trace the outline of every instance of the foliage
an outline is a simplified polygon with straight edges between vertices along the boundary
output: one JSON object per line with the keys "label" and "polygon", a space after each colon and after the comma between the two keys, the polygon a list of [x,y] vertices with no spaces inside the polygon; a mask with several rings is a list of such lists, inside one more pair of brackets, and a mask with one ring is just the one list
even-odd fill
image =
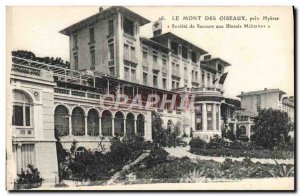
{"label": "foliage", "polygon": [[192,139],[189,144],[191,148],[206,148],[207,144],[208,143],[198,137],[196,138],[192,138]]}
{"label": "foliage", "polygon": [[222,138],[218,135],[214,135],[213,138],[211,138],[208,144],[208,148],[220,148],[224,147],[225,142],[223,138]]}
{"label": "foliage", "polygon": [[25,170],[21,169],[21,173],[17,174],[18,178],[15,181],[15,189],[28,189],[37,188],[41,186],[44,179],[40,177],[40,173],[37,168],[34,168],[34,166],[29,164],[28,165],[28,170],[24,171]]}
{"label": "foliage", "polygon": [[[165,161],[159,164],[152,165],[152,167],[140,168],[136,168],[131,171],[136,177],[135,182],[128,182],[131,183],[172,183],[185,182],[189,183],[206,181],[210,180],[223,179],[234,179],[257,178],[268,178],[273,176],[267,171],[274,170],[276,167],[276,165],[270,164],[253,163],[250,159],[245,159],[242,161],[235,161],[228,159],[221,163],[211,160],[201,160],[193,161],[186,157],[182,158],[177,158],[172,161]],[[292,167],[292,165],[288,165],[288,167]]]}
{"label": "foliage", "polygon": [[227,138],[232,141],[235,141],[236,139],[236,137],[233,131],[233,130],[230,129],[230,131],[229,129],[226,135],[226,139]]}
{"label": "foliage", "polygon": [[273,159],[293,159],[294,157],[294,152],[292,151],[281,151],[261,150],[255,150],[235,149],[220,148],[218,149],[207,149],[195,148],[191,148],[190,152],[199,155],[207,156],[222,157],[237,157],[235,158],[244,157],[254,158]]}
{"label": "foliage", "polygon": [[288,143],[289,137],[288,138],[289,126],[289,118],[287,113],[279,110],[274,110],[270,108],[271,109],[264,109],[259,111],[258,117],[254,119],[254,124],[253,129],[254,133],[252,137],[252,139],[257,145],[262,146],[269,149],[275,149],[282,143]]}
{"label": "foliage", "polygon": [[279,163],[275,160],[274,160],[276,164],[276,167],[269,171],[270,174],[274,177],[293,177],[294,175],[294,166],[290,165],[282,164],[277,164]]}
{"label": "foliage", "polygon": [[137,137],[124,137],[122,141],[117,137],[112,138],[110,142],[111,142],[110,151],[104,154],[102,151],[91,151],[89,150],[84,153],[72,157],[72,155],[76,148],[76,142],[74,142],[70,150],[70,155],[67,165],[71,172],[71,178],[81,181],[81,182],[89,180],[94,181],[98,180],[103,182],[109,179],[115,172],[119,171],[126,165],[132,162],[139,156],[143,153],[143,150],[151,149],[152,145],[149,143],[144,141],[142,137],[135,136]]}
{"label": "foliage", "polygon": [[148,167],[152,167],[152,166],[166,162],[167,156],[168,156],[168,152],[167,152],[162,148],[155,148],[151,150],[149,157],[148,156],[145,160],[145,165]]}

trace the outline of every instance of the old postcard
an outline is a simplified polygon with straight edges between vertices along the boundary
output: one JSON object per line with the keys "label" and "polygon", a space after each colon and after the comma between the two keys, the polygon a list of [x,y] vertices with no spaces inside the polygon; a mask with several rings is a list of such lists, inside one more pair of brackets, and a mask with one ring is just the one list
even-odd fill
{"label": "old postcard", "polygon": [[95,7],[35,7],[7,6],[7,111],[6,150],[7,190],[186,190],[278,190],[293,191],[295,179],[294,98],[294,28],[293,7],[150,7],[99,6]]}

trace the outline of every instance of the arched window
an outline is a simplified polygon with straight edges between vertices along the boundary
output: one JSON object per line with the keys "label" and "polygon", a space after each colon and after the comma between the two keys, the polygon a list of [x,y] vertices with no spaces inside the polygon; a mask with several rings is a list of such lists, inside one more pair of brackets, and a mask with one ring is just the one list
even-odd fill
{"label": "arched window", "polygon": [[90,109],[88,113],[87,122],[88,128],[87,126],[88,130],[88,135],[93,136],[99,136],[99,117],[98,113],[96,109]]}
{"label": "arched window", "polygon": [[145,136],[145,119],[143,115],[141,114],[140,113],[137,117],[137,134],[140,136]]}
{"label": "arched window", "polygon": [[86,150],[84,147],[78,147],[75,152],[75,156],[78,156],[84,154]]}
{"label": "arched window", "polygon": [[13,94],[13,109],[12,124],[13,126],[30,127],[32,126],[32,99],[26,94],[20,91],[14,91]]}
{"label": "arched window", "polygon": [[102,135],[105,136],[112,136],[112,116],[111,112],[106,110],[107,111],[103,111],[101,121]]}
{"label": "arched window", "polygon": [[81,108],[77,107],[73,109],[72,114],[72,134],[75,136],[83,136],[85,133],[85,119],[84,112]]}
{"label": "arched window", "polygon": [[54,125],[55,131],[58,135],[59,136],[67,136],[69,133],[69,120],[68,109],[64,106],[60,105],[56,107],[54,117]]}
{"label": "arched window", "polygon": [[123,113],[119,111],[119,113],[118,111],[115,115],[114,122],[115,135],[118,136],[122,136],[120,137],[124,136],[124,117]]}
{"label": "arched window", "polygon": [[129,135],[133,135],[135,134],[134,127],[135,129],[134,120],[134,115],[132,113],[128,113],[126,117],[126,134]]}

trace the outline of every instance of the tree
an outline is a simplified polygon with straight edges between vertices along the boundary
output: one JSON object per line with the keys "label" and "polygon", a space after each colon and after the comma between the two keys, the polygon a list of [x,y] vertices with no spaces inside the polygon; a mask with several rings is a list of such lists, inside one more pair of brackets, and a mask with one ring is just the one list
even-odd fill
{"label": "tree", "polygon": [[68,153],[63,147],[60,140],[57,129],[55,129],[56,146],[57,154],[58,168],[58,172],[59,182],[62,182],[62,169],[64,162],[65,162],[68,155]]}
{"label": "tree", "polygon": [[287,144],[289,141],[288,133],[289,131],[289,118],[287,113],[279,110],[268,109],[264,109],[259,111],[258,117],[254,119],[254,124],[253,129],[254,133],[252,137],[251,138],[256,145],[261,146],[265,148],[272,149],[276,149],[283,144]]}

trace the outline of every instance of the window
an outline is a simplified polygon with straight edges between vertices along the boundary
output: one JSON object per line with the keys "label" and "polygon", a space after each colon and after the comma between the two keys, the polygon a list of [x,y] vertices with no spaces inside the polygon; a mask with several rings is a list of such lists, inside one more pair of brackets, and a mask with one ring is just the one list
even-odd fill
{"label": "window", "polygon": [[173,54],[178,55],[178,50],[179,46],[178,43],[172,42],[171,43],[171,49]]}
{"label": "window", "polygon": [[166,57],[163,56],[162,61],[162,63],[164,66],[168,64],[167,63]]}
{"label": "window", "polygon": [[134,62],[136,62],[136,56],[135,47],[131,46],[130,49],[130,60]]}
{"label": "window", "polygon": [[77,70],[78,70],[78,53],[74,53],[73,55],[74,61],[74,69]]}
{"label": "window", "polygon": [[188,49],[187,48],[183,46],[182,49],[182,57],[186,59],[188,59]]}
{"label": "window", "polygon": [[218,67],[218,71],[221,72],[223,67],[223,66],[219,64]]}
{"label": "window", "polygon": [[69,120],[68,109],[65,107],[61,105],[60,105],[55,108],[54,121],[54,125],[55,133],[56,133],[60,136],[67,136],[69,133]]}
{"label": "window", "polygon": [[153,75],[153,86],[156,87],[157,87],[157,75]]}
{"label": "window", "polygon": [[74,34],[73,35],[73,46],[74,48],[78,46],[78,40],[77,33],[76,33]]}
{"label": "window", "polygon": [[91,64],[91,70],[94,70],[95,68],[95,50],[91,50],[90,52]]}
{"label": "window", "polygon": [[162,80],[163,85],[163,89],[167,89],[167,80],[168,79],[164,78]]}
{"label": "window", "polygon": [[112,19],[108,21],[108,31],[109,35],[113,35],[114,33],[114,20]]}
{"label": "window", "polygon": [[196,130],[202,130],[202,104],[198,105],[195,107],[195,126]]}
{"label": "window", "polygon": [[129,45],[125,44],[124,45],[124,59],[126,60],[130,60],[130,57],[129,54],[130,56],[129,51]]}
{"label": "window", "polygon": [[203,71],[202,70],[201,75],[202,85],[204,85],[205,81],[205,72]]}
{"label": "window", "polygon": [[141,114],[140,113],[137,117],[137,122],[136,120],[137,128],[137,135],[142,136],[146,135],[145,134],[145,125],[144,127],[145,120],[144,116]]}
{"label": "window", "polygon": [[93,109],[89,110],[87,119],[88,131],[88,135],[93,136],[99,136],[99,116],[97,110]]}
{"label": "window", "polygon": [[105,111],[104,110],[102,114],[101,121],[102,135],[105,136],[112,136],[112,116],[111,112],[110,112],[106,110]]}
{"label": "window", "polygon": [[124,33],[129,35],[134,36],[134,22],[129,20],[126,18],[124,18],[123,25]]}
{"label": "window", "polygon": [[115,76],[115,68],[113,67],[109,67],[109,73],[111,76]]}
{"label": "window", "polygon": [[148,57],[148,52],[147,51],[143,51],[143,62],[146,63],[147,63],[148,59],[147,61]]}
{"label": "window", "polygon": [[124,136],[124,117],[123,113],[119,111],[119,113],[118,111],[115,115],[114,122],[115,127],[114,125],[115,132],[114,132],[116,136],[122,136],[120,137]]}
{"label": "window", "polygon": [[209,130],[213,130],[213,114],[212,110],[213,104],[208,104],[206,105],[207,109],[207,129]]}
{"label": "window", "polygon": [[129,79],[130,77],[129,71],[129,67],[124,67],[124,77],[125,79]]}
{"label": "window", "polygon": [[211,82],[210,75],[211,74],[207,73],[207,86],[210,87],[211,86]]}
{"label": "window", "polygon": [[83,147],[78,147],[75,152],[75,156],[79,156],[85,153],[86,149]]}
{"label": "window", "polygon": [[24,126],[28,127],[31,126],[31,102],[29,97],[21,92],[15,91],[14,94],[13,112],[12,121],[12,125],[15,126]]}
{"label": "window", "polygon": [[136,81],[136,69],[135,68],[131,68],[131,81]]}
{"label": "window", "polygon": [[258,95],[257,94],[256,99],[257,105],[256,103],[257,108],[257,112],[259,112],[261,108],[261,97],[262,96]]}
{"label": "window", "polygon": [[194,70],[192,70],[192,80],[193,82],[195,78],[194,77]]}
{"label": "window", "polygon": [[187,80],[188,77],[188,74],[187,67],[184,67],[184,76]]}
{"label": "window", "polygon": [[157,57],[158,59],[157,55],[153,54],[153,64],[156,65],[157,65]]}
{"label": "window", "polygon": [[89,30],[89,36],[91,44],[93,42],[95,42],[95,38],[94,35],[95,37],[94,31],[94,27],[91,27]]}
{"label": "window", "polygon": [[135,119],[133,114],[132,113],[128,113],[126,117],[126,134],[130,135],[134,135],[135,133],[135,122],[134,118]]}
{"label": "window", "polygon": [[148,81],[148,73],[144,72],[143,75],[143,84],[146,85],[147,85]]}
{"label": "window", "polygon": [[83,136],[85,133],[85,119],[84,112],[81,108],[77,107],[73,109],[72,114],[72,134],[75,136]]}
{"label": "window", "polygon": [[192,51],[191,56],[192,62],[197,63],[197,57],[196,52]]}
{"label": "window", "polygon": [[112,44],[109,44],[109,60],[114,60],[114,43],[110,43]]}
{"label": "window", "polygon": [[198,78],[198,73],[199,72],[195,71],[195,79],[197,82]]}

